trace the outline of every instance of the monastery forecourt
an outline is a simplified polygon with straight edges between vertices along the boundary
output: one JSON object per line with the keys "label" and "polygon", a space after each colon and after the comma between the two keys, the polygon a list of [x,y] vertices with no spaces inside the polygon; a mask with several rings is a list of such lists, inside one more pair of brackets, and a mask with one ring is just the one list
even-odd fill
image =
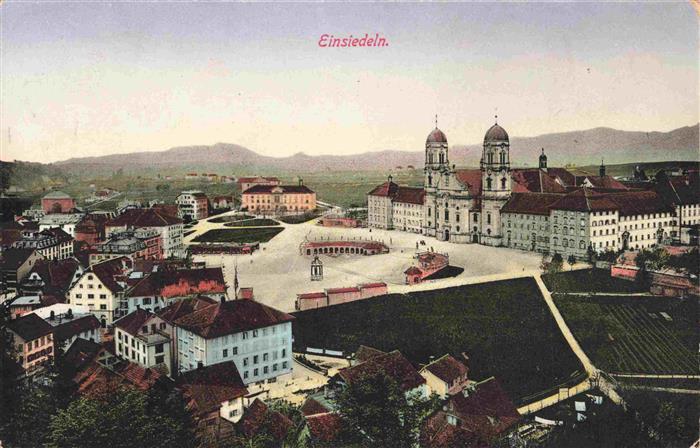
{"label": "monastery forecourt", "polygon": [[505,129],[496,123],[488,129],[484,137],[480,169],[457,169],[449,162],[449,148],[446,136],[437,126],[427,137],[425,147],[424,183],[422,188],[402,186],[393,182],[391,177],[368,193],[368,226],[381,229],[393,229],[435,237],[442,241],[500,246],[549,254],[559,253],[566,258],[571,255],[579,259],[587,258],[590,252],[617,251],[621,249],[637,250],[677,239],[680,231],[680,210],[656,191],[631,189],[605,173],[605,166],[601,164],[599,176],[578,176],[563,168],[549,168],[543,149],[536,168],[511,168],[509,136]]}

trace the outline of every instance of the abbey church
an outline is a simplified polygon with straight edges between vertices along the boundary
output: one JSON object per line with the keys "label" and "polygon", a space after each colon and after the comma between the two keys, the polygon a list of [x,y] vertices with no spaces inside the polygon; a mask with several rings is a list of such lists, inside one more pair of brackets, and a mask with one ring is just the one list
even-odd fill
{"label": "abbey church", "polygon": [[[428,136],[425,146],[424,184],[422,188],[396,185],[391,178],[368,193],[368,227],[402,230],[457,243],[475,243],[494,246],[504,246],[546,253],[556,253],[583,258],[592,250],[598,252],[645,248],[662,243],[669,243],[678,237],[682,225],[700,224],[700,208],[695,179],[674,185],[674,191],[684,190],[675,197],[663,193],[660,183],[632,188],[605,174],[605,166],[601,164],[598,175],[577,175],[563,168],[549,168],[543,148],[536,168],[519,169],[511,167],[509,135],[497,122],[485,133],[479,169],[458,169],[450,163],[447,136],[436,126]],[[682,220],[685,209],[691,212]]]}

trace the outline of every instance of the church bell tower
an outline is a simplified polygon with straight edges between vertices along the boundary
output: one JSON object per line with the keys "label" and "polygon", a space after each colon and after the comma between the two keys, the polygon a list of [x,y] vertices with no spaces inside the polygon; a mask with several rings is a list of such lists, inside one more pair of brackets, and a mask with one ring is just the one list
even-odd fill
{"label": "church bell tower", "polygon": [[510,149],[508,133],[498,124],[496,115],[496,123],[485,133],[481,163],[482,191],[481,236],[481,243],[489,245],[501,245],[500,209],[511,196],[511,186]]}

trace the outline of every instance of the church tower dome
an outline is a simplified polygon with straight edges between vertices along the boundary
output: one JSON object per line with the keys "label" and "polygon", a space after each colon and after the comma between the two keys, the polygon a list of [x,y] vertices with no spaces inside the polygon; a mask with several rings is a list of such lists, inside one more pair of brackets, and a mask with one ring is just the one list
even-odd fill
{"label": "church tower dome", "polygon": [[446,136],[437,126],[437,115],[435,121],[435,127],[429,134],[426,140],[425,149],[425,169],[444,171],[449,169],[448,144]]}
{"label": "church tower dome", "polygon": [[489,128],[484,137],[484,144],[488,143],[505,142],[509,142],[509,138],[508,134],[505,129],[501,127],[497,122],[491,127]]}
{"label": "church tower dome", "polygon": [[442,143],[447,144],[447,139],[445,135],[439,128],[435,127],[435,128],[428,136],[426,140],[426,144],[431,143]]}

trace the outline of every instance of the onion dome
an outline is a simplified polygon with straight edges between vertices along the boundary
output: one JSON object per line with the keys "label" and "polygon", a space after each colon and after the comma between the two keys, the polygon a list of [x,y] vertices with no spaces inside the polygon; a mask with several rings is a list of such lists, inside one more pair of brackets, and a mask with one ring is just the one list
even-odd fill
{"label": "onion dome", "polygon": [[429,143],[447,143],[447,139],[445,135],[441,130],[436,127],[428,136],[426,140],[426,144]]}
{"label": "onion dome", "polygon": [[484,139],[484,143],[495,142],[504,142],[502,141],[508,142],[509,138],[508,133],[502,127],[495,123],[486,133]]}

